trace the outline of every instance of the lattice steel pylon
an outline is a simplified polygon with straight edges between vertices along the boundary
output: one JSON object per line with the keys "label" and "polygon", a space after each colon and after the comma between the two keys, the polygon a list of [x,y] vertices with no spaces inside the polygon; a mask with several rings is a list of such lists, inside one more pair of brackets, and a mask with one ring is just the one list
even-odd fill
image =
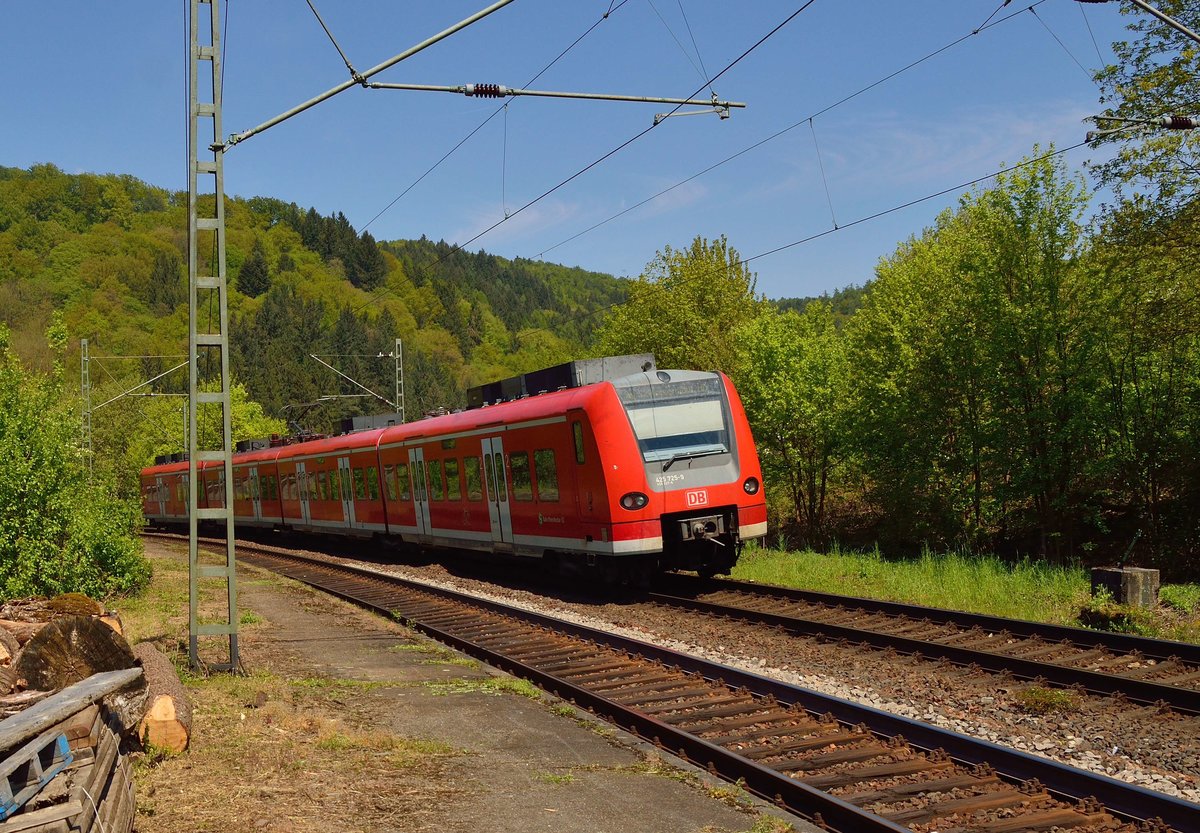
{"label": "lattice steel pylon", "polygon": [[[199,637],[228,636],[228,661],[202,663],[213,670],[232,670],[238,668],[237,599],[233,496],[225,220],[221,104],[222,90],[219,9],[215,0],[190,0],[188,162],[189,206],[189,422],[188,430],[189,574],[189,658],[192,666],[200,666]],[[226,548],[224,562],[203,561],[198,545],[198,525],[201,520],[224,521]],[[222,581],[227,604],[226,616],[202,623],[199,608],[201,580]],[[199,507],[198,463],[218,464],[215,477],[205,477],[216,485],[210,496],[222,495],[221,506]],[[219,421],[221,439],[215,447],[200,447],[202,430]],[[207,191],[202,212],[199,178],[212,177],[212,211],[207,211]],[[200,134],[213,137],[206,147],[212,158],[200,159]],[[201,274],[201,252],[209,253],[206,274]],[[202,323],[201,311],[208,313]],[[213,321],[214,305],[218,319]]]}

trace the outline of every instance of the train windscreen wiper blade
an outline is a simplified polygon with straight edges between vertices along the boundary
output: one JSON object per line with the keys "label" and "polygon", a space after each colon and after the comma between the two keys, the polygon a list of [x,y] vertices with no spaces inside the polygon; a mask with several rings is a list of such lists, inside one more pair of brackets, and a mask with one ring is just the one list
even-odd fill
{"label": "train windscreen wiper blade", "polygon": [[680,452],[671,456],[663,466],[661,471],[665,472],[676,462],[680,460],[697,458],[709,456],[717,454],[727,453],[728,449],[721,447],[722,448],[704,450],[695,452]]}

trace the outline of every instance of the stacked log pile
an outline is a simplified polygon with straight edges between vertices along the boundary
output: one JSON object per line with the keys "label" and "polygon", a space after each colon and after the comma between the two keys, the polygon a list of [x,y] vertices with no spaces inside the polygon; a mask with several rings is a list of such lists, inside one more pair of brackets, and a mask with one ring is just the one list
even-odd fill
{"label": "stacked log pile", "polygon": [[123,636],[120,621],[89,598],[72,594],[54,599],[27,599],[0,605],[0,833],[129,833],[133,827],[135,805],[128,753],[148,745],[175,753],[187,748],[191,725],[191,708],[171,661],[148,642],[131,649]]}

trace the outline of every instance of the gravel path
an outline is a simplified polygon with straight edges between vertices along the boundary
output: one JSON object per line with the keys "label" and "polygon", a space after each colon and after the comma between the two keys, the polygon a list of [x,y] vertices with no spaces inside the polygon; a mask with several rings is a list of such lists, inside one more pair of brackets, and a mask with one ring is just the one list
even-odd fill
{"label": "gravel path", "polygon": [[1017,699],[1030,683],[885,652],[782,634],[772,629],[721,620],[648,603],[601,603],[553,599],[521,589],[455,575],[439,565],[416,567],[388,565],[386,571],[438,585],[466,591],[521,608],[547,613],[572,621],[667,647],[984,739],[1200,803],[1200,718],[1176,714],[1170,710],[1134,705],[1117,698],[1078,697],[1076,707],[1045,715],[1029,714]]}

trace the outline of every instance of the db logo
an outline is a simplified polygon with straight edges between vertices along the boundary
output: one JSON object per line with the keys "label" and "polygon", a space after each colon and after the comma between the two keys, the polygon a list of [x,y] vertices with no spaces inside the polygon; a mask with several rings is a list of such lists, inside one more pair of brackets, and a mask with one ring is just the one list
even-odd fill
{"label": "db logo", "polygon": [[696,490],[694,491],[689,491],[685,493],[687,506],[691,507],[707,505],[708,501],[707,490]]}

